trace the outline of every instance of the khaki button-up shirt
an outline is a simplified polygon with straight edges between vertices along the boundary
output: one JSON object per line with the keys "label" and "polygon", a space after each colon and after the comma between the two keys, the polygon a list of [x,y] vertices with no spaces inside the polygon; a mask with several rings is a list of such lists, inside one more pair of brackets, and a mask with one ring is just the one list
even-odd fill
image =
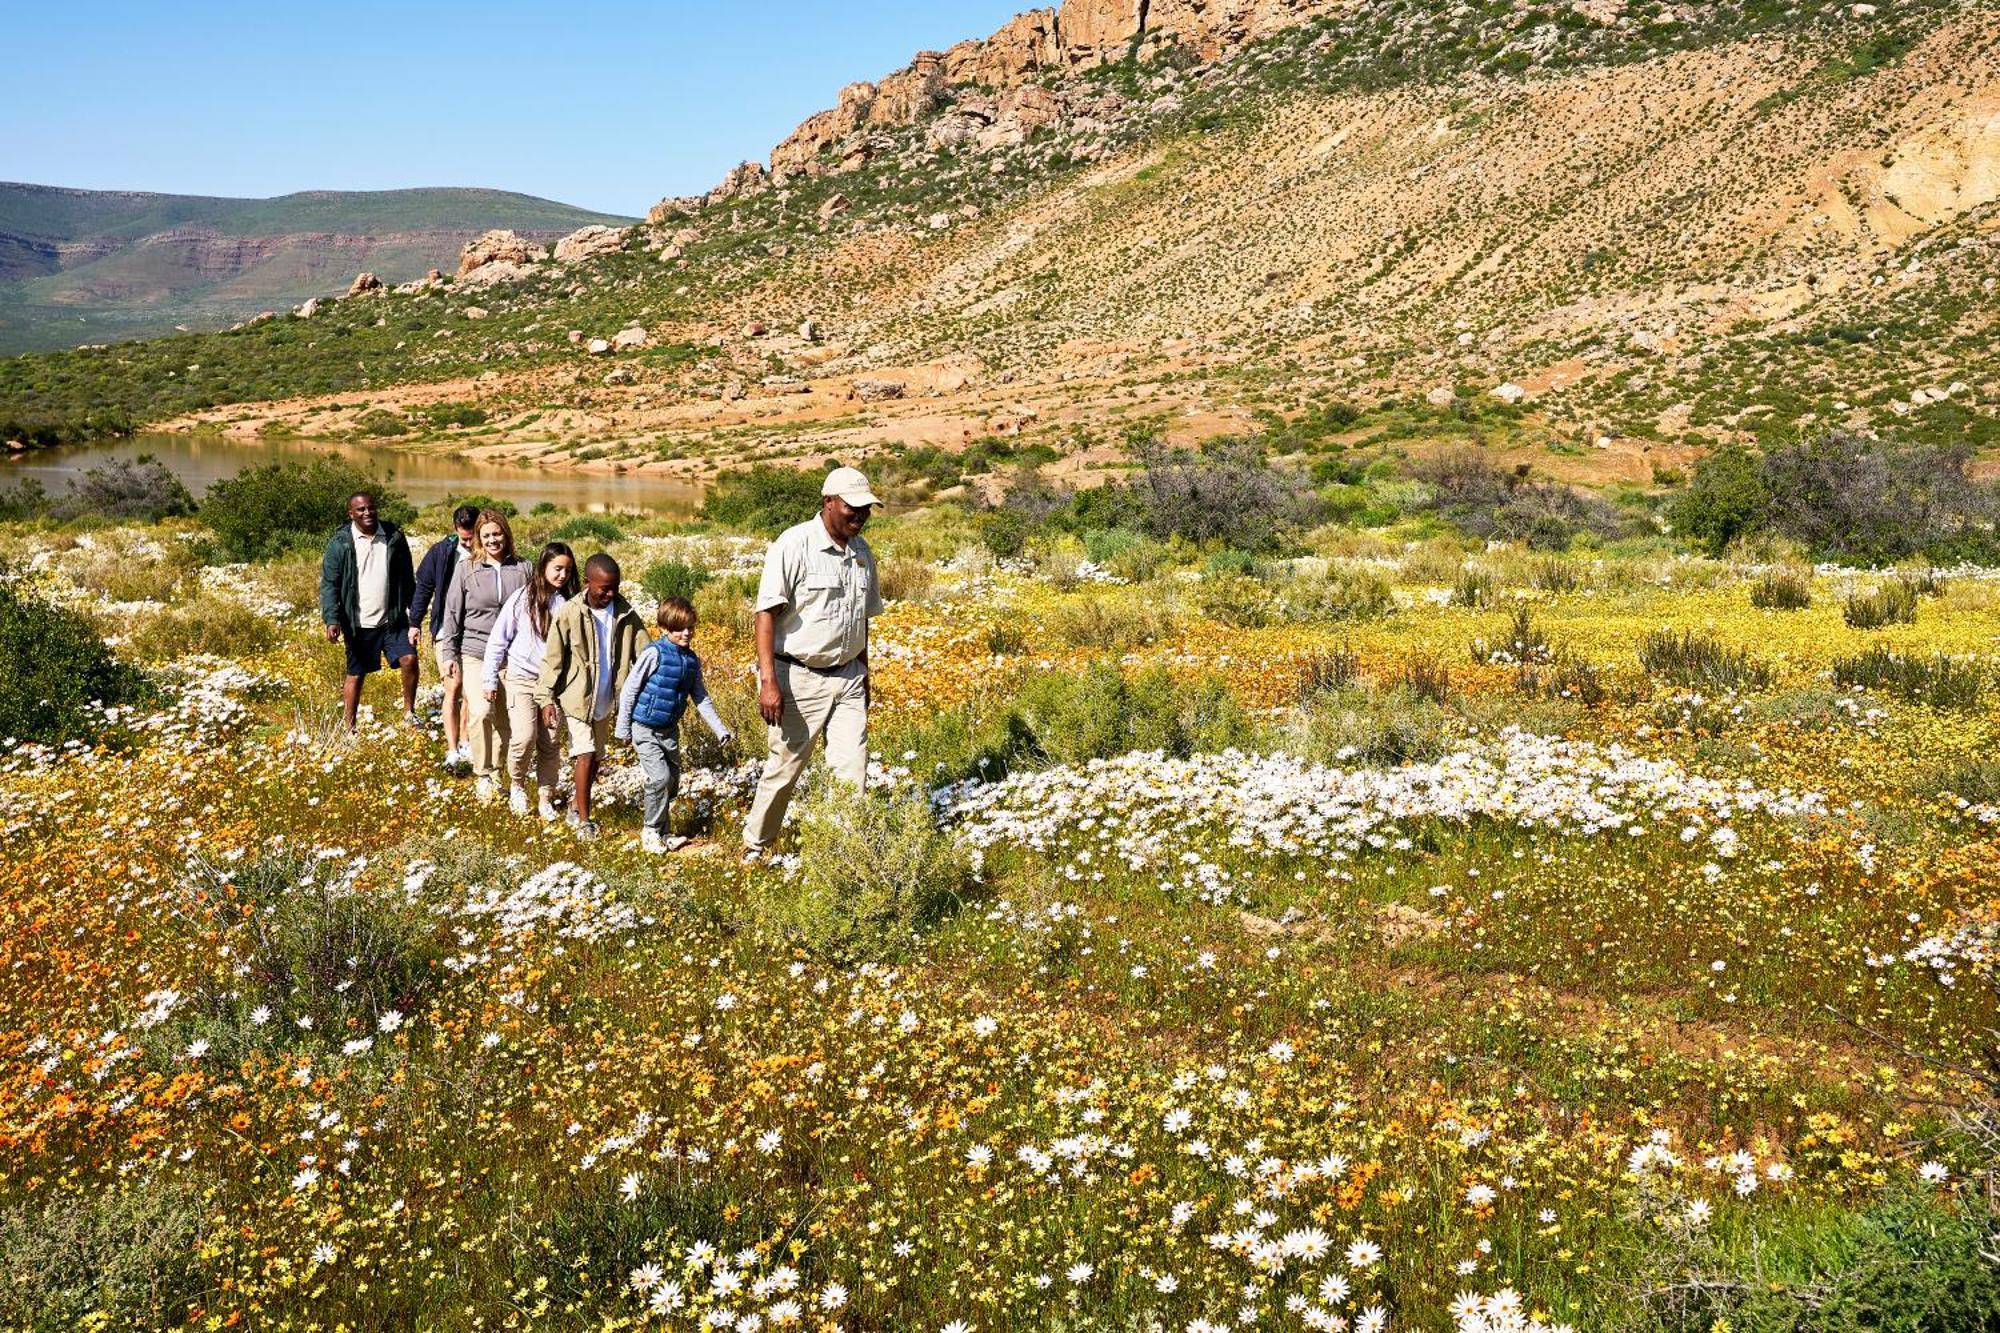
{"label": "khaki button-up shirt", "polygon": [[775,652],[815,668],[843,667],[867,650],[867,621],[883,610],[875,561],[865,541],[857,536],[844,548],[828,534],[821,518],[816,516],[783,532],[768,549],[755,609],[774,612]]}

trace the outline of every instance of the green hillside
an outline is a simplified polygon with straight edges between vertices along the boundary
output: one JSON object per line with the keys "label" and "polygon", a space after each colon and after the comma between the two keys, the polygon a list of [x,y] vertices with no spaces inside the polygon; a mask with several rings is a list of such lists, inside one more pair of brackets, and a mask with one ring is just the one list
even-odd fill
{"label": "green hillside", "polygon": [[550,237],[593,223],[624,225],[633,220],[506,191],[446,188],[359,192],[309,191],[263,200],[84,190],[0,182],[0,354],[151,336],[178,328],[220,328],[260,312],[338,290],[364,268],[393,283],[419,276],[432,267],[451,268],[464,241],[491,227]]}

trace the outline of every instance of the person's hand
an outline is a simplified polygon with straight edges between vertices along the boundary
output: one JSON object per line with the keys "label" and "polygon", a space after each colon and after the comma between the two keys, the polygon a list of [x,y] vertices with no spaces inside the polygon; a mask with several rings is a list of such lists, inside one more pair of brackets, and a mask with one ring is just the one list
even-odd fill
{"label": "person's hand", "polygon": [[484,696],[485,700],[490,703],[496,701],[499,692],[497,687],[484,689]]}
{"label": "person's hand", "polygon": [[775,680],[766,677],[761,683],[758,698],[759,712],[768,725],[778,725],[783,715],[783,699]]}
{"label": "person's hand", "polygon": [[340,628],[337,624],[329,623],[324,626],[325,636],[329,642],[338,642],[341,637],[341,632]]}
{"label": "person's hand", "polygon": [[444,675],[449,679],[456,679],[460,676],[459,663],[455,660],[450,660],[446,662],[444,669]]}
{"label": "person's hand", "polygon": [[559,716],[559,708],[552,703],[543,707],[541,711],[541,720],[544,727],[551,730],[556,728]]}

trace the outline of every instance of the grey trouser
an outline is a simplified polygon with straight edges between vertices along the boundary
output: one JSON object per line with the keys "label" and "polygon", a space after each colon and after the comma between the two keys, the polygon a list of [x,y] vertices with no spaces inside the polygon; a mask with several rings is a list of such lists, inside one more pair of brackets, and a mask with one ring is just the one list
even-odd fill
{"label": "grey trouser", "polygon": [[824,733],[827,765],[837,779],[857,787],[866,785],[867,670],[858,658],[845,666],[820,673],[782,659],[775,663],[783,710],[779,724],[767,726],[769,750],[744,829],[744,844],[752,849],[768,846],[778,835],[793,791],[810,758],[814,742]]}
{"label": "grey trouser", "polygon": [[642,824],[666,837],[670,832],[669,812],[678,790],[680,778],[680,762],[677,733],[672,729],[655,729],[634,721],[631,726],[632,739],[639,757],[644,778]]}

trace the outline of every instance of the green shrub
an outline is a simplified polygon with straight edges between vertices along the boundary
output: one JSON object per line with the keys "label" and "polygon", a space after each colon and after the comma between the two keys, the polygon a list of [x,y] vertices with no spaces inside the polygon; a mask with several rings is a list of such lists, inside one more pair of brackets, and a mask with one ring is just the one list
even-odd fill
{"label": "green shrub", "polygon": [[355,492],[370,491],[375,497],[381,518],[405,526],[415,513],[403,496],[378,478],[341,459],[327,457],[302,467],[291,463],[274,463],[241,471],[234,477],[215,482],[208,490],[198,512],[203,523],[216,533],[222,556],[234,561],[264,560],[293,549],[319,547],[346,518],[348,500]]}
{"label": "green shrub", "polygon": [[623,540],[623,531],[614,521],[601,515],[580,515],[568,519],[550,532],[549,540],[570,543],[593,541],[606,545]]}
{"label": "green shrub", "polygon": [[1843,613],[1846,624],[1856,629],[1875,629],[1894,623],[1914,623],[1917,618],[1919,596],[1914,586],[1901,581],[1885,584],[1871,594],[1849,594]]}
{"label": "green shrub", "polygon": [[1028,519],[1019,511],[1007,508],[998,508],[980,515],[979,532],[982,543],[995,558],[1004,560],[1018,557],[1025,550],[1031,531]]}
{"label": "green shrub", "polygon": [[488,412],[470,403],[450,402],[438,402],[421,409],[421,413],[426,425],[433,429],[444,429],[455,425],[461,427],[474,427],[486,424],[489,419]]}
{"label": "green shrub", "polygon": [[1903,656],[1878,644],[1859,654],[1838,659],[1831,665],[1834,684],[1847,688],[1885,689],[1904,698],[1942,709],[1978,709],[1984,690],[1984,674],[1976,662],[1963,662],[1942,654],[1928,658]]}
{"label": "green shrub", "polygon": [[1300,702],[1306,702],[1323,695],[1346,690],[1358,682],[1360,665],[1358,655],[1344,645],[1311,654],[1299,664],[1297,696]]}
{"label": "green shrub", "polygon": [[802,807],[798,836],[799,874],[770,905],[771,918],[787,937],[818,955],[846,963],[894,957],[910,947],[918,933],[956,908],[971,879],[967,856],[947,834],[938,829],[929,802],[917,792],[875,797],[838,783],[830,783],[810,795]]}
{"label": "green shrub", "polygon": [[1754,660],[1746,651],[1726,646],[1711,636],[1692,631],[1679,632],[1663,628],[1648,633],[1637,652],[1642,666],[1648,673],[1684,688],[1717,692],[1767,688],[1774,678],[1769,667]]}
{"label": "green shrub", "polygon": [[1750,594],[1751,606],[1761,609],[1802,610],[1811,606],[1810,574],[1785,570],[1765,573],[1752,587]]}
{"label": "green shrub", "polygon": [[1567,593],[1577,590],[1587,582],[1585,570],[1575,562],[1558,556],[1547,556],[1537,561],[1531,569],[1530,582],[1536,589],[1552,593]]}
{"label": "green shrub", "polygon": [[[482,511],[493,510],[511,519],[518,515],[519,510],[513,502],[481,494],[467,494],[450,497],[440,507],[450,511],[462,506],[470,506]],[[545,506],[537,506],[536,512],[556,512],[556,507],[543,502]]]}
{"label": "green shrub", "polygon": [[729,470],[720,474],[706,496],[699,516],[708,521],[770,536],[820,513],[822,474],[794,468],[761,464],[746,470]]}
{"label": "green shrub", "polygon": [[1345,766],[1389,766],[1434,760],[1449,750],[1459,732],[1454,717],[1436,701],[1401,688],[1379,693],[1356,684],[1319,693],[1304,706],[1302,723],[1304,755],[1317,762]]}
{"label": "green shrub", "polygon": [[641,579],[641,586],[656,600],[678,597],[692,601],[696,593],[711,580],[707,569],[676,559],[669,559],[653,563],[646,569]]}
{"label": "green shrub", "polygon": [[1759,461],[1740,446],[1731,445],[1715,451],[1696,464],[1691,483],[1668,504],[1667,518],[1674,531],[1704,548],[1709,554],[1719,556],[1732,540],[1755,531],[1763,524],[1770,497],[1760,471]]}
{"label": "green shrub", "polygon": [[150,455],[143,455],[130,464],[112,468],[92,468],[71,481],[66,495],[49,503],[47,512],[60,520],[95,519],[122,521],[157,521],[164,518],[191,516],[197,511],[194,500],[176,475]]}
{"label": "green shrub", "polygon": [[54,745],[91,736],[101,721],[93,705],[128,705],[150,699],[155,691],[141,672],[117,660],[84,616],[34,597],[6,570],[0,567],[0,660],[8,664],[0,676],[0,738]]}
{"label": "green shrub", "polygon": [[1204,576],[1196,588],[1196,603],[1202,615],[1221,624],[1239,627],[1252,628],[1268,624],[1277,615],[1278,605],[1271,589],[1259,579],[1243,573],[1226,570]]}
{"label": "green shrub", "polygon": [[1078,763],[1137,750],[1159,750],[1178,757],[1248,744],[1253,732],[1243,711],[1219,680],[1209,675],[1187,683],[1178,682],[1160,665],[1128,679],[1114,663],[1096,662],[1080,673],[1042,673],[1031,678],[1018,694],[1012,712],[1019,725],[1017,736],[1031,757],[1062,763]]}
{"label": "green shrub", "polygon": [[52,1333],[91,1328],[177,1328],[186,1321],[190,1305],[199,1304],[209,1288],[197,1253],[209,1228],[209,1212],[194,1185],[170,1173],[139,1173],[113,1186],[94,1187],[81,1194],[46,1187],[33,1198],[0,1209],[0,1327]]}
{"label": "green shrub", "polygon": [[1459,571],[1450,595],[1450,605],[1471,608],[1481,608],[1489,604],[1493,591],[1493,581],[1491,575],[1481,570],[1467,568]]}
{"label": "green shrub", "polygon": [[1603,672],[1594,664],[1558,647],[1546,661],[1523,661],[1517,670],[1514,684],[1518,693],[1550,702],[1571,701],[1588,708],[1598,707],[1609,699],[1610,691]]}
{"label": "green shrub", "polygon": [[1292,578],[1280,586],[1277,596],[1277,610],[1287,620],[1298,622],[1335,622],[1371,618],[1387,612],[1393,605],[1392,592],[1385,579],[1372,572],[1335,568],[1319,578],[1301,576]]}
{"label": "green shrub", "polygon": [[1397,687],[1416,697],[1440,705],[1449,702],[1452,687],[1449,667],[1431,656],[1419,653],[1406,658],[1395,679]]}
{"label": "green shrub", "polygon": [[409,423],[401,414],[385,409],[373,409],[362,414],[355,421],[356,428],[361,434],[371,437],[393,437],[407,434],[411,428]]}
{"label": "green shrub", "polygon": [[280,634],[273,622],[234,599],[217,595],[202,595],[183,605],[168,607],[143,618],[129,635],[132,648],[148,660],[163,661],[193,654],[233,657],[264,652],[277,643]]}
{"label": "green shrub", "polygon": [[1156,642],[1173,634],[1177,624],[1172,614],[1154,602],[1093,596],[1065,602],[1052,609],[1042,623],[1047,632],[1060,642],[1075,646],[1122,652]]}

